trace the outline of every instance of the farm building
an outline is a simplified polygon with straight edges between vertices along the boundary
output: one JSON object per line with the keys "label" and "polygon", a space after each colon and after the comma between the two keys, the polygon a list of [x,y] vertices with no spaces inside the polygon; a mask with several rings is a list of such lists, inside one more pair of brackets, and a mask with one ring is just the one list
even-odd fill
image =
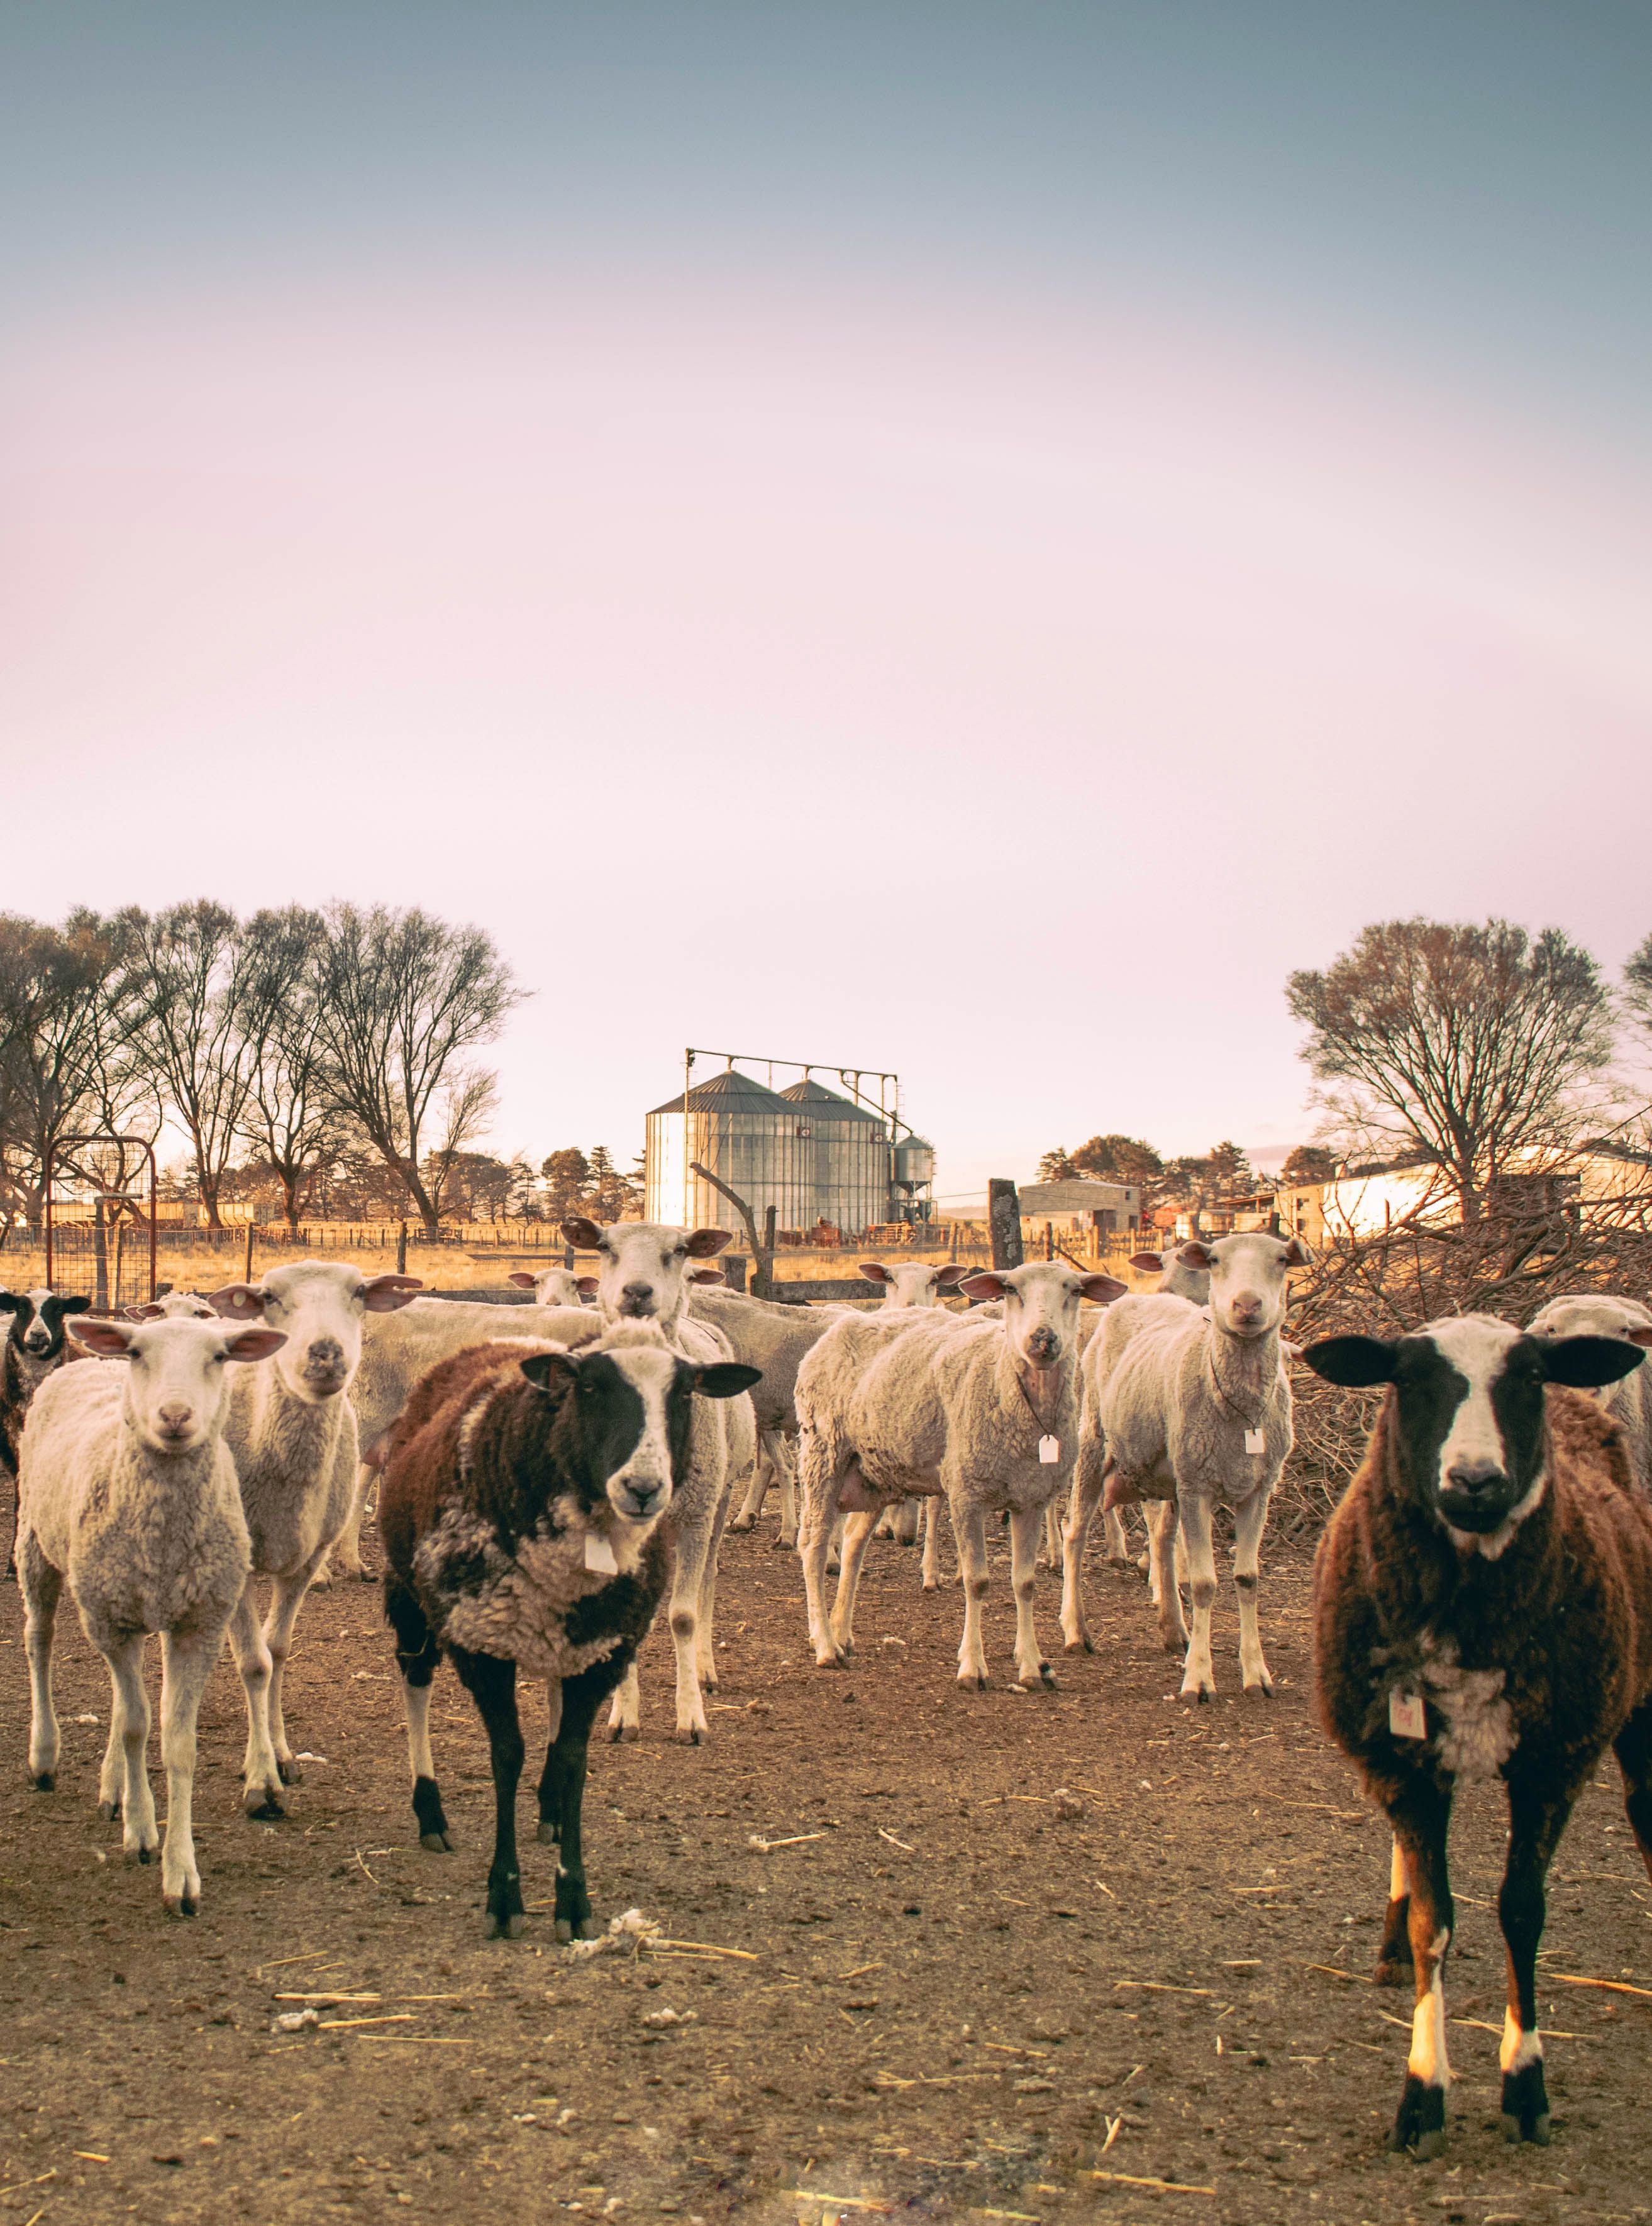
{"label": "farm building", "polygon": [[[730,1225],[734,1209],[714,1186],[692,1172],[694,1162],[716,1174],[747,1202],[760,1229],[766,1211],[772,1206],[779,1230],[806,1232],[821,1224],[854,1233],[895,1217],[892,1199],[893,1123],[807,1077],[778,1092],[731,1066],[649,1113],[645,1130],[645,1212],[649,1219],[683,1226]],[[899,1148],[909,1154],[920,1141],[906,1136]]]}
{"label": "farm building", "polygon": [[1131,1230],[1140,1225],[1141,1208],[1140,1186],[1085,1178],[1021,1186],[1019,1194],[1021,1216],[1026,1223],[1051,1224],[1059,1231],[1073,1234],[1090,1231],[1109,1232]]}

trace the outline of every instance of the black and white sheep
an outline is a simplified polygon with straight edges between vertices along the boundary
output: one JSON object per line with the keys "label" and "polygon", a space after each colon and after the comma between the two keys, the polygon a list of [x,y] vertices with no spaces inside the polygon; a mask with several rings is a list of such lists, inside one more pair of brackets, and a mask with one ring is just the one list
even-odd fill
{"label": "black and white sheep", "polygon": [[479,1708],[489,1738],[496,1801],[495,1841],[486,1897],[488,1937],[518,1937],[524,1924],[514,1810],[524,1749],[515,1696],[518,1670],[548,1685],[552,1732],[538,1790],[539,1840],[559,1844],[554,1923],[562,1940],[593,1931],[581,1818],[589,1735],[598,1708],[627,1670],[670,1580],[670,1532],[663,1526],[687,1466],[695,1396],[727,1400],[750,1387],[755,1371],[732,1362],[696,1366],[674,1351],[656,1323],[614,1325],[597,1344],[575,1351],[498,1340],[446,1360],[418,1385],[393,1434],[380,1495],[386,1616],[395,1633],[406,1708],[415,1811],[423,1848],[443,1852],[452,1846],[429,1741],[429,1688],[439,1656],[446,1651]]}
{"label": "black and white sheep", "polygon": [[25,1294],[0,1290],[0,1313],[9,1316],[8,1331],[0,1351],[0,1453],[14,1481],[14,1520],[5,1571],[8,1579],[15,1576],[18,1502],[19,1449],[29,1404],[46,1377],[61,1364],[66,1354],[65,1336],[67,1320],[87,1311],[92,1301],[86,1295],[60,1296],[42,1287]]}
{"label": "black and white sheep", "polygon": [[1412,1964],[1416,2004],[1406,2080],[1388,2146],[1432,2157],[1444,2149],[1448,2079],[1443,1970],[1455,1922],[1447,1864],[1447,1832],[1454,1789],[1460,1778],[1503,1778],[1510,1826],[1498,1911],[1508,1953],[1508,2000],[1501,2051],[1503,2125],[1508,2140],[1547,2143],[1550,2127],[1534,1984],[1547,1870],[1573,1804],[1610,1744],[1623,1774],[1627,1814],[1643,1860],[1652,1874],[1652,1506],[1633,1484],[1622,1428],[1579,1391],[1624,1377],[1642,1358],[1639,1348],[1617,1338],[1534,1336],[1488,1316],[1467,1314],[1394,1340],[1337,1336],[1307,1348],[1306,1363],[1335,1384],[1389,1387],[1363,1462],[1319,1545],[1314,1579],[1318,1709],[1329,1737],[1352,1759],[1395,1832],[1395,1862],[1377,1981],[1395,1984]]}

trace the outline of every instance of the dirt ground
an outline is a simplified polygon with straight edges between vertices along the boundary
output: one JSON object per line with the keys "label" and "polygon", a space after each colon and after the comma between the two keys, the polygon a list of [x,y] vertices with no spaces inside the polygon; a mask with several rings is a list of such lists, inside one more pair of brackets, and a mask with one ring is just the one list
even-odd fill
{"label": "dirt ground", "polygon": [[[1568,2221],[1652,2217],[1644,2110],[1652,2000],[1564,1984],[1562,1972],[1652,1984],[1652,1904],[1609,1774],[1583,1801],[1556,1866],[1543,1968],[1555,2140],[1548,2151],[1505,2149],[1496,2116],[1503,1965],[1493,1909],[1503,1822],[1490,1790],[1465,1798],[1454,1843],[1460,1916],[1448,1996],[1457,2080],[1447,2158],[1420,2167],[1381,2147],[1401,2082],[1409,2002],[1367,1983],[1387,1882],[1387,1841],[1311,1720],[1306,1558],[1277,1555],[1265,1567],[1262,1627],[1280,1691],[1272,1704],[1238,1698],[1230,1593],[1218,1619],[1220,1701],[1202,1711],[1182,1704],[1134,1574],[1093,1572],[1099,1651],[1058,1664],[1055,1696],[1011,1690],[1007,1569],[996,1564],[987,1631],[995,1689],[966,1696],[953,1683],[959,1596],[922,1599],[912,1553],[876,1547],[861,1593],[861,1664],[848,1673],[812,1669],[796,1559],[773,1550],[769,1527],[727,1544],[713,1741],[696,1752],[671,1742],[668,1652],[657,1635],[645,1658],[643,1742],[594,1749],[587,1810],[593,1898],[604,1918],[635,1905],[671,1939],[728,1950],[573,1961],[550,1937],[553,1851],[526,1845],[524,1886],[542,1908],[518,1943],[485,1943],[480,1909],[492,1800],[478,1720],[444,1670],[432,1721],[457,1854],[423,1854],[408,1803],[398,1696],[375,1589],[355,1585],[308,1604],[289,1682],[294,1744],[313,1757],[279,1826],[239,1817],[240,1692],[226,1660],[207,1695],[196,1803],[205,1901],[194,1922],[165,1919],[156,1869],[127,1868],[94,1803],[109,1697],[104,1671],[66,1615],[58,1678],[67,1752],[55,1796],[23,1790],[27,1696],[16,1587],[0,1589],[0,2217],[60,2221],[539,2220],[556,2215],[785,2222],[910,2216],[1020,2220]],[[317,2031],[276,2032],[282,1996],[327,1991]],[[1045,1646],[1059,1647],[1055,1580],[1039,1595]]]}

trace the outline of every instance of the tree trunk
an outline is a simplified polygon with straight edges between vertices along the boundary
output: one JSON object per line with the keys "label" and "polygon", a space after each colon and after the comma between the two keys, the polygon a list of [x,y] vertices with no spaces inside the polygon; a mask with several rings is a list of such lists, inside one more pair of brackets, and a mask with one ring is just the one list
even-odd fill
{"label": "tree trunk", "polygon": [[439,1232],[440,1223],[438,1207],[426,1189],[416,1166],[403,1161],[399,1171],[419,1212],[426,1235],[434,1238]]}

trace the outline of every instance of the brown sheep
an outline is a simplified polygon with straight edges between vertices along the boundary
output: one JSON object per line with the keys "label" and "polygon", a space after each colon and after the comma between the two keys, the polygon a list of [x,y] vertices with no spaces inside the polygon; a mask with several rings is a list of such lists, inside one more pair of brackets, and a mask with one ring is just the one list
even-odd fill
{"label": "brown sheep", "polygon": [[518,1937],[524,1924],[515,1833],[515,1798],[524,1753],[516,1702],[517,1669],[548,1683],[552,1734],[538,1790],[540,1841],[560,1845],[554,1917],[562,1940],[593,1930],[584,1867],[581,1817],[589,1733],[599,1704],[620,1682],[648,1630],[670,1575],[670,1536],[659,1528],[687,1462],[692,1395],[734,1398],[757,1380],[757,1371],[731,1362],[696,1367],[671,1351],[656,1324],[620,1324],[581,1351],[499,1340],[466,1350],[432,1369],[416,1387],[391,1436],[380,1496],[386,1617],[395,1632],[407,1716],[415,1813],[426,1850],[452,1848],[429,1744],[429,1689],[438,1657],[445,1650],[478,1707],[489,1736],[496,1799],[496,1836],[487,1892],[487,1936]]}
{"label": "brown sheep", "polygon": [[1652,1873],[1652,1506],[1634,1489],[1621,1428],[1580,1390],[1618,1379],[1640,1362],[1638,1348],[1616,1339],[1535,1337],[1485,1315],[1439,1321],[1395,1342],[1339,1336],[1310,1347],[1303,1358],[1325,1379],[1347,1386],[1390,1385],[1363,1462],[1321,1542],[1314,1573],[1318,1701],[1328,1736],[1354,1759],[1395,1831],[1395,1858],[1377,1982],[1395,1984],[1411,1962],[1417,2001],[1407,2077],[1388,2146],[1436,2157],[1446,2146],[1446,2052],[1443,1965],[1455,1920],[1447,1867],[1447,1828],[1457,1778],[1502,1776],[1508,1790],[1510,1840],[1497,1910],[1508,1951],[1508,2005],[1501,2053],[1504,2134],[1547,2145],[1550,2128],[1534,1985],[1547,1871],[1572,1809],[1607,1745],[1614,1746],[1624,1781],[1627,1816]]}

